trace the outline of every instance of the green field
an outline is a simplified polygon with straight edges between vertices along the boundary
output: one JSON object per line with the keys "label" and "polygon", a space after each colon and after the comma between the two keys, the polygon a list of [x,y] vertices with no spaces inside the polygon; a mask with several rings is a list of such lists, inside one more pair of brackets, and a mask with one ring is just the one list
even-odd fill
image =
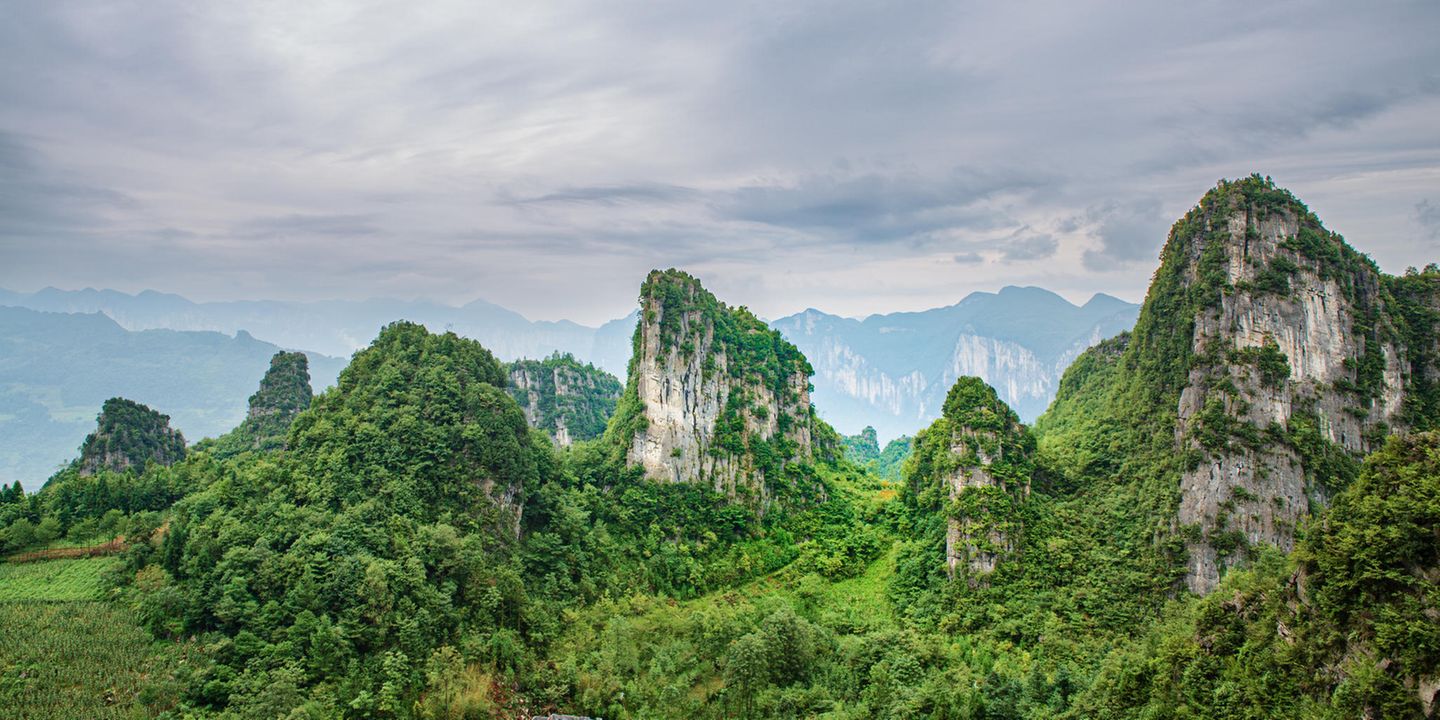
{"label": "green field", "polygon": [[104,593],[103,573],[119,562],[116,558],[89,558],[0,565],[0,716],[8,720],[141,718],[152,717],[175,704],[182,683],[178,674],[197,662],[191,646],[157,643],[138,623],[132,612],[120,603],[101,600]]}
{"label": "green field", "polygon": [[185,667],[178,656],[184,648],[157,645],[128,611],[112,603],[97,601],[65,602],[0,602],[0,713],[8,720],[145,718],[174,705],[179,685],[173,669]]}
{"label": "green field", "polygon": [[0,564],[0,603],[12,601],[84,601],[100,599],[103,586],[102,573],[119,561],[114,558],[94,558],[68,559],[18,564],[8,563]]}

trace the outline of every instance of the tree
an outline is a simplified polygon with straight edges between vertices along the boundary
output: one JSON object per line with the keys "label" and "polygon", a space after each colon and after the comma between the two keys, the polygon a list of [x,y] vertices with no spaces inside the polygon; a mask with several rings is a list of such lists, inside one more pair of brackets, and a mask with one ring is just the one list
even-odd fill
{"label": "tree", "polygon": [[34,544],[36,540],[34,525],[27,519],[21,518],[11,523],[5,534],[5,547],[11,551],[19,550]]}
{"label": "tree", "polygon": [[37,544],[47,544],[59,538],[62,534],[61,525],[58,519],[52,516],[47,516],[41,520],[34,533],[34,539]]}
{"label": "tree", "polygon": [[[755,695],[769,683],[769,655],[766,641],[763,635],[757,632],[753,632],[736,639],[727,650],[725,661],[725,678],[727,690],[727,697],[738,697],[742,703],[744,717],[753,717]],[[734,696],[729,693],[733,688]]]}

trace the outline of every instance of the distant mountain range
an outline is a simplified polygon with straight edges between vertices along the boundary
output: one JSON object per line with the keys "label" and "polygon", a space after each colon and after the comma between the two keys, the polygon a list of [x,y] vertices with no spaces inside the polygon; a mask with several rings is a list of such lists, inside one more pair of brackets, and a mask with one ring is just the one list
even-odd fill
{"label": "distant mountain range", "polygon": [[623,378],[630,353],[630,341],[636,318],[634,314],[594,328],[567,321],[532,321],[509,309],[481,300],[457,307],[434,303],[383,299],[352,301],[293,302],[273,301],[194,302],[181,296],[148,290],[133,295],[112,290],[87,289],[75,291],[48,288],[32,293],[18,293],[0,289],[0,304],[53,312],[106,314],[122,327],[131,330],[159,329],[217,331],[233,335],[241,330],[284,347],[297,348],[344,358],[373,340],[385,324],[402,319],[420,323],[437,332],[448,330],[477,340],[502,359],[543,358],[556,351],[567,352]]}
{"label": "distant mountain range", "polygon": [[805,354],[814,367],[815,405],[824,417],[844,434],[856,434],[869,424],[885,439],[912,434],[938,417],[946,393],[960,375],[981,376],[1027,422],[1033,422],[1053,399],[1062,371],[1087,347],[1133,327],[1140,306],[1098,293],[1080,307],[1042,288],[1009,286],[997,293],[975,292],[953,306],[923,311],[870,316],[863,320],[844,318],[811,309],[770,323]]}
{"label": "distant mountain range", "polygon": [[[505,361],[547,357],[558,350],[621,377],[625,377],[637,313],[592,328],[568,321],[532,321],[504,307],[479,300],[457,308],[436,303],[387,300],[305,302],[257,301],[198,303],[177,295],[148,291],[133,295],[111,290],[45,290],[32,293],[1,291],[0,316],[0,479],[17,478],[32,486],[71,457],[105,398],[120,394],[166,412],[191,442],[231,430],[244,417],[245,400],[281,347],[309,351],[315,388],[331,385],[350,353],[370,342],[384,325],[401,318],[476,339]],[[954,306],[851,320],[812,309],[769,323],[804,352],[816,370],[814,400],[821,415],[843,433],[854,434],[872,425],[883,440],[913,433],[938,417],[945,392],[960,375],[977,375],[991,384],[1025,421],[1033,421],[1051,401],[1063,370],[1084,348],[1133,326],[1139,306],[1099,293],[1081,307],[1041,288],[1006,287],[998,293],[972,293]]]}
{"label": "distant mountain range", "polygon": [[[232,337],[218,332],[156,330],[129,331],[101,313],[51,313],[13,307],[0,307],[0,481],[20,480],[25,487],[35,489],[61,465],[73,459],[106,399],[120,396],[143,403],[167,415],[189,442],[230,431],[244,419],[248,400],[279,347],[242,332]],[[346,362],[342,359],[313,353],[308,355],[313,387],[331,386]]]}

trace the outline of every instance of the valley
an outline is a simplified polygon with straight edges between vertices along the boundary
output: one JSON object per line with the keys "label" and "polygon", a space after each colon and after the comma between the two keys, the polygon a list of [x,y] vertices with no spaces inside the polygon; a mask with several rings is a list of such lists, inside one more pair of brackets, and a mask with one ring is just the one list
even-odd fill
{"label": "valley", "polygon": [[[851,320],[809,311],[768,324],[680,269],[652,270],[640,286],[620,379],[606,362],[559,345],[521,361],[475,337],[393,317],[329,381],[328,359],[265,345],[266,362],[246,365],[253,394],[224,431],[189,445],[160,402],[116,386],[74,458],[38,489],[14,483],[0,491],[0,549],[7,555],[123,540],[116,555],[0,564],[0,706],[22,708],[19,717],[320,718],[524,718],[559,713],[598,718],[1436,718],[1440,691],[1440,268],[1385,275],[1285,189],[1258,175],[1219,182],[1173,225],[1140,308],[1100,294],[1081,307],[1036,288],[1008,288],[935,311]],[[74,315],[116,334],[127,332],[106,317]],[[64,658],[38,673],[39,657]]]}

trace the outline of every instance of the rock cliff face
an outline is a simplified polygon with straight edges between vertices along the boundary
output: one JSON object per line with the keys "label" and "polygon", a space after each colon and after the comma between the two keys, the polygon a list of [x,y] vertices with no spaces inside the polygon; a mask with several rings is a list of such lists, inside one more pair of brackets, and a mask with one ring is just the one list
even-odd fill
{"label": "rock cliff face", "polygon": [[1406,382],[1413,366],[1386,277],[1333,233],[1289,193],[1254,177],[1216,187],[1173,231],[1164,255],[1178,283],[1172,287],[1191,299],[1195,317],[1188,339],[1189,369],[1178,399],[1175,440],[1186,461],[1180,477],[1180,498],[1176,521],[1187,540],[1189,555],[1186,582],[1190,589],[1203,594],[1215,586],[1222,568],[1243,559],[1247,547],[1262,543],[1292,550],[1296,525],[1352,476],[1356,457],[1377,447],[1389,431],[1405,427]]}
{"label": "rock cliff face", "polygon": [[979,377],[961,377],[948,393],[942,416],[916,437],[915,458],[906,479],[920,507],[942,511],[946,521],[945,562],[950,578],[963,578],[973,586],[984,583],[1000,564],[1017,559],[1021,528],[1018,504],[1029,495],[1036,441],[1014,412]]}
{"label": "rock cliff face", "polygon": [[670,270],[651,272],[640,292],[641,319],[634,336],[634,349],[626,390],[611,428],[625,448],[626,460],[657,480],[708,484],[719,492],[758,499],[768,498],[768,482],[778,479],[788,464],[812,460],[814,415],[810,403],[810,365],[797,349],[745,309],[725,306],[688,274]]}
{"label": "rock cliff face", "polygon": [[1184,583],[1195,593],[1209,593],[1227,567],[1243,562],[1257,544],[1292,550],[1297,526],[1358,475],[1360,459],[1391,433],[1434,428],[1440,416],[1440,393],[1436,392],[1436,327],[1440,312],[1440,267],[1391,278],[1324,226],[1299,200],[1264,177],[1221,182],[1173,227],[1134,330],[1129,336],[1086,353],[1068,370],[1054,404],[1038,424],[1047,457],[1085,482],[1140,490],[1128,501],[1152,503],[1151,515],[1124,532],[1180,535],[1185,547]]}
{"label": "rock cliff face", "polygon": [[184,458],[186,446],[182,433],[169,427],[169,417],[141,404],[121,398],[111,398],[105,402],[97,419],[97,429],[84,440],[75,466],[81,475],[91,475],[102,470],[141,472],[150,464],[170,465]]}
{"label": "rock cliff face", "polygon": [[602,434],[622,392],[622,386],[617,378],[589,364],[582,364],[571,355],[557,353],[544,360],[522,360],[508,364],[511,394],[520,405],[530,426],[545,431],[561,446],[568,446],[578,440],[591,440]]}
{"label": "rock cliff face", "polygon": [[988,382],[1021,417],[1033,419],[1051,402],[1064,369],[1087,347],[1132,327],[1139,307],[1100,294],[1081,307],[1039,288],[1006,287],[998,293],[973,293],[957,305],[916,313],[899,313],[854,320],[810,310],[778,320],[772,324],[804,352],[816,368],[816,395],[826,410],[826,419],[849,433],[872,424],[885,438],[910,433],[938,417],[948,389],[960,377],[977,376]]}

